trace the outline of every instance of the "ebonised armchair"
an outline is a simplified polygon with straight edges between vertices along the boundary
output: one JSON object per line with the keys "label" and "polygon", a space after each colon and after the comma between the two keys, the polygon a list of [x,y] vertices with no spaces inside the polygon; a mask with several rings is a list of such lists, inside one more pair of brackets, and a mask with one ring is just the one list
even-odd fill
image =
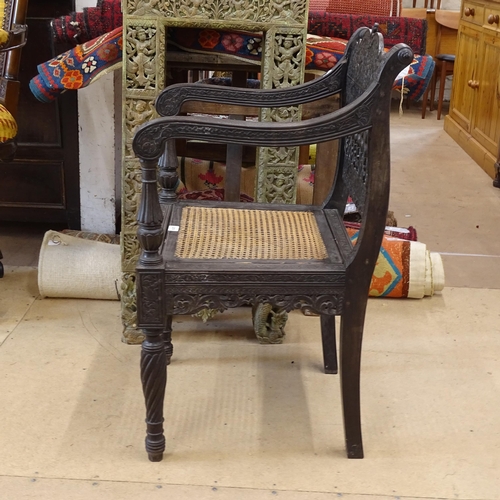
{"label": "ebonised armchair", "polygon": [[[176,114],[185,99],[268,107],[298,105],[340,93],[341,109],[300,123],[260,123],[212,118],[166,116],[152,120],[137,129],[132,146],[142,168],[142,195],[138,218],[141,253],[137,269],[138,325],[145,333],[141,357],[141,374],[146,404],[147,426],[146,448],[150,461],[161,461],[164,452],[163,411],[167,365],[172,354],[172,315],[195,313],[205,308],[222,309],[264,302],[286,310],[306,308],[320,314],[325,373],[336,373],[335,316],[341,316],[340,345],[340,371],[347,457],[363,458],[360,416],[360,368],[362,339],[369,285],[380,248],[388,206],[390,170],[389,131],[391,88],[398,73],[412,61],[413,52],[401,43],[385,54],[382,37],[375,29],[360,28],[352,37],[342,60],[326,75],[309,83],[282,90],[254,90],[183,84],[167,88],[157,99],[156,106],[160,115]],[[175,190],[177,161],[173,146],[175,138],[190,138],[209,142],[276,147],[305,145],[340,139],[340,155],[331,168],[336,170],[335,181],[322,206],[266,204],[231,202],[175,201]],[[349,195],[362,215],[362,226],[357,243],[353,246],[344,228],[342,218]],[[280,188],[279,175],[270,168],[276,188]],[[161,184],[160,194],[157,188],[157,177]]]}

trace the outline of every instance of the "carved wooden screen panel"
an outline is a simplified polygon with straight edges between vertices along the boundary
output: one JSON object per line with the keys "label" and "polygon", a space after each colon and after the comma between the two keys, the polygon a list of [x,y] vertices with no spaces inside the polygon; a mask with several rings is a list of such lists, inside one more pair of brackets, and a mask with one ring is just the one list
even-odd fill
{"label": "carved wooden screen panel", "polygon": [[[185,27],[200,27],[265,32],[261,71],[263,88],[283,88],[303,82],[308,8],[308,0],[123,0],[124,28],[123,112],[122,233],[122,316],[125,340],[129,342],[139,341],[135,327],[135,268],[139,252],[139,246],[136,236],[136,219],[140,193],[140,169],[138,160],[134,158],[131,148],[132,137],[138,126],[155,116],[154,99],[165,86],[166,32],[168,26]],[[295,203],[298,148],[260,148],[257,157],[257,175],[256,200],[263,202]],[[260,119],[267,121],[293,121],[301,119],[300,108],[262,109]]]}

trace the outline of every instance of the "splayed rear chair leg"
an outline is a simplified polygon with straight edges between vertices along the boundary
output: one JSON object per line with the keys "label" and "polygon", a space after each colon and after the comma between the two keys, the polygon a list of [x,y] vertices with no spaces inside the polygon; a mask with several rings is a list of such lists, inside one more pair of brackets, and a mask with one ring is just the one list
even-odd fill
{"label": "splayed rear chair leg", "polygon": [[355,306],[351,304],[344,313],[341,324],[340,345],[340,373],[346,448],[348,458],[364,458],[361,425],[360,400],[360,378],[361,350],[366,301],[361,301],[362,303]]}

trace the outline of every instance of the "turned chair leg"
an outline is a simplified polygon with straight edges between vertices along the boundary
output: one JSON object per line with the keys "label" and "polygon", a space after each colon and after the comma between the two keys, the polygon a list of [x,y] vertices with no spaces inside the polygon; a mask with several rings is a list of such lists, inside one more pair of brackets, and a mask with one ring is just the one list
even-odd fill
{"label": "turned chair leg", "polygon": [[341,322],[340,343],[340,373],[346,447],[348,458],[363,458],[360,403],[360,382],[361,350],[364,320],[366,308],[366,299],[352,300],[344,312]]}
{"label": "turned chair leg", "polygon": [[166,357],[166,364],[168,365],[170,364],[173,352],[172,335],[172,317],[170,314],[167,318],[165,329],[162,334],[162,338],[163,338]]}
{"label": "turned chair leg", "polygon": [[163,337],[164,329],[144,329],[144,333],[146,337],[142,344],[141,359],[141,377],[146,407],[146,422],[147,426],[146,449],[150,461],[157,462],[162,460],[165,447],[165,439],[163,429],[163,409],[167,375],[166,369],[167,365],[167,357],[165,343]]}
{"label": "turned chair leg", "polygon": [[336,336],[335,315],[323,315],[320,316],[322,341],[324,365],[325,374],[338,374],[338,367],[336,343]]}

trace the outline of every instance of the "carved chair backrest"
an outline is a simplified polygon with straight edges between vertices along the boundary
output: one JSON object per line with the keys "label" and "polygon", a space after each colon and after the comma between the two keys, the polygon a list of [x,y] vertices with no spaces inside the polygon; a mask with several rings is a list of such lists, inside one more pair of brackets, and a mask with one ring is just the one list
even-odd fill
{"label": "carved chair backrest", "polygon": [[356,117],[359,128],[353,134],[343,137],[340,141],[336,177],[331,197],[326,201],[326,206],[337,208],[343,214],[348,197],[353,201],[364,222],[371,217],[385,218],[388,206],[390,171],[389,125],[391,82],[386,79],[395,78],[394,71],[384,71],[385,66],[391,63],[391,58],[406,58],[410,63],[412,56],[411,49],[407,48],[401,51],[401,45],[397,45],[388,53],[384,51],[383,38],[376,27],[372,30],[363,27],[352,37],[344,54],[347,61],[341,101],[341,107],[352,106],[364,93],[375,85],[381,90],[374,92],[365,110],[360,109]]}
{"label": "carved chair backrest", "polygon": [[[384,52],[383,36],[374,27],[373,31],[358,31],[350,40],[345,52],[346,64],[343,89],[341,96],[341,107],[346,106],[357,100],[378,77],[381,62]],[[342,175],[342,179],[345,191],[342,200],[342,206],[345,195],[351,197],[355,203],[358,211],[363,215],[366,198],[366,186],[369,156],[368,143],[372,128],[368,128],[355,134],[342,138],[340,145],[340,154],[338,158],[339,164],[337,170],[338,175]]]}
{"label": "carved chair backrest", "polygon": [[27,29],[25,25],[28,5],[28,0],[6,0],[0,3],[0,25],[2,29],[9,33],[9,41],[0,48],[0,101],[15,118],[18,103],[20,83],[17,80],[19,72],[22,47],[26,42],[26,33]]}
{"label": "carved chair backrest", "polygon": [[[384,51],[383,36],[375,28],[368,36],[368,31],[358,32],[357,35],[351,38],[345,52],[345,56],[348,62],[346,72],[342,105],[344,106],[354,101],[362,95],[373,82],[377,79],[380,68],[380,64]],[[366,33],[367,36],[362,36]]]}
{"label": "carved chair backrest", "polygon": [[411,48],[403,44],[397,44],[389,52],[385,52],[383,37],[376,24],[373,29],[361,28],[351,37],[343,58],[338,65],[342,64],[341,108],[356,108],[357,112],[352,115],[352,123],[347,124],[354,132],[341,136],[340,141],[335,176],[330,195],[325,202],[326,208],[335,208],[343,215],[348,198],[353,201],[362,219],[361,231],[357,241],[356,248],[350,255],[354,256],[361,245],[367,228],[366,246],[379,246],[382,235],[388,207],[390,180],[390,105],[392,84],[398,73],[414,59]]}

